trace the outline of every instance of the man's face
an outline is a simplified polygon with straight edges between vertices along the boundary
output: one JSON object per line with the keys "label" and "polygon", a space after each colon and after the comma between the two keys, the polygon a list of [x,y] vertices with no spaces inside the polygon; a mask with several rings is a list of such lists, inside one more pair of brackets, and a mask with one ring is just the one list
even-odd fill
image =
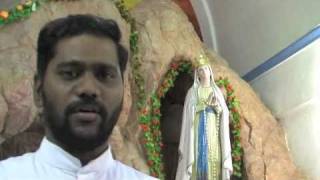
{"label": "man's face", "polygon": [[56,47],[55,57],[49,62],[42,84],[42,101],[44,109],[44,117],[47,123],[49,130],[57,141],[67,147],[79,151],[89,151],[103,144],[108,138],[118,118],[121,109],[123,96],[123,83],[118,61],[117,51],[115,43],[110,39],[85,34],[60,40]]}

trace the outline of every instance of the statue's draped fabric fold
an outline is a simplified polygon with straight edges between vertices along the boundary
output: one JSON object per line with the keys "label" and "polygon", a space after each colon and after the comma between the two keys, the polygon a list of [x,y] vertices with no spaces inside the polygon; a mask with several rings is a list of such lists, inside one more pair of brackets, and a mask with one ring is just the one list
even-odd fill
{"label": "statue's draped fabric fold", "polygon": [[[219,179],[226,180],[230,179],[232,168],[231,150],[229,132],[229,112],[222,93],[212,79],[210,87],[206,88],[200,86],[198,77],[195,71],[195,78],[193,86],[189,90],[186,97],[184,106],[182,127],[181,131],[179,149],[179,159],[176,180],[187,180],[191,179],[212,180]],[[202,102],[213,93],[217,99],[217,106],[209,106]],[[211,78],[213,79],[213,74],[210,67]]]}

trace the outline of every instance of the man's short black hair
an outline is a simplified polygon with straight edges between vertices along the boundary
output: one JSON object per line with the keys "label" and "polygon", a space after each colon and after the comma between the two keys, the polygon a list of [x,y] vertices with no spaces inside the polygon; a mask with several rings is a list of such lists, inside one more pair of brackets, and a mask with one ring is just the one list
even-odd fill
{"label": "man's short black hair", "polygon": [[128,55],[128,51],[120,44],[121,34],[120,30],[117,24],[114,20],[109,19],[105,19],[97,16],[86,14],[88,15],[70,15],[66,17],[57,19],[50,22],[45,25],[41,30],[39,34],[38,40],[37,59],[37,72],[40,79],[43,79],[48,65],[50,60],[55,57],[56,46],[59,41],[65,38],[71,37],[84,34],[88,34],[103,37],[109,38],[116,44],[119,63],[122,76],[127,63]]}

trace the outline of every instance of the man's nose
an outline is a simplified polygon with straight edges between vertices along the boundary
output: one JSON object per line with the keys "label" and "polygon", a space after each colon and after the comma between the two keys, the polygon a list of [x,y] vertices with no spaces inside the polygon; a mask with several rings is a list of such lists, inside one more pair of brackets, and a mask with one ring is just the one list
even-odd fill
{"label": "man's nose", "polygon": [[83,75],[83,76],[80,80],[78,85],[76,89],[76,94],[77,92],[78,97],[83,98],[95,99],[100,96],[100,91],[98,85],[94,76],[89,73],[87,73]]}

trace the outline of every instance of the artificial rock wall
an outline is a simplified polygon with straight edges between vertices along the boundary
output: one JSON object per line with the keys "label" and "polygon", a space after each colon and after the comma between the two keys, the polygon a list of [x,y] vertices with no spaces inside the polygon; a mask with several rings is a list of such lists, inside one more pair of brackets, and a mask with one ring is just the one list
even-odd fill
{"label": "artificial rock wall", "polygon": [[[145,87],[148,94],[156,89],[162,77],[166,72],[171,61],[182,59],[192,59],[198,56],[200,52],[204,50],[208,53],[216,77],[227,77],[235,89],[235,93],[241,104],[242,125],[241,142],[244,149],[244,157],[245,171],[249,180],[298,180],[303,179],[291,159],[286,143],[284,134],[280,125],[247,83],[240,78],[234,71],[230,69],[226,62],[215,53],[205,48],[195,32],[193,27],[179,7],[170,0],[145,0],[130,11],[137,22],[137,27],[140,35],[139,44],[140,50],[139,54],[143,61],[141,71],[146,81]],[[37,110],[34,105],[32,90],[36,61],[36,40],[40,27],[50,20],[72,13],[89,13],[117,20],[123,33],[122,43],[128,48],[129,27],[122,18],[113,4],[104,0],[95,0],[89,1],[84,0],[80,1],[52,2],[43,6],[28,19],[11,25],[0,27],[0,159],[30,151],[36,150],[43,135],[43,131]],[[110,140],[116,159],[121,161],[141,171],[148,172],[143,148],[138,142],[141,135],[137,120],[137,110],[134,103],[135,86],[132,80],[130,64],[129,63],[125,76],[125,90],[123,110]]]}

